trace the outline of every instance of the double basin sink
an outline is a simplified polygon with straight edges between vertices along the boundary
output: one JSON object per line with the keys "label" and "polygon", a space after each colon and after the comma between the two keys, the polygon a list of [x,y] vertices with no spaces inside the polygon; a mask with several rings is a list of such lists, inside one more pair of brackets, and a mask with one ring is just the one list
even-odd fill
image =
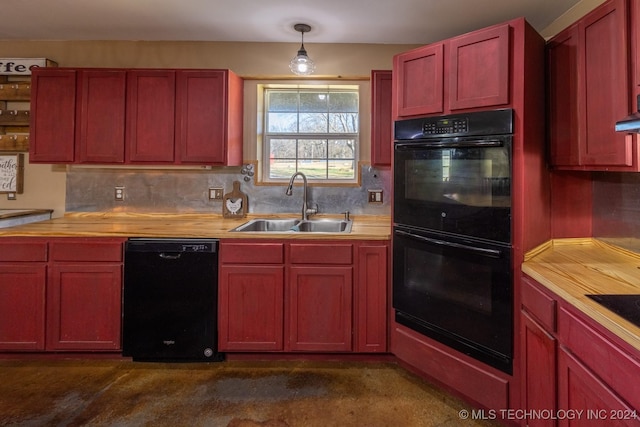
{"label": "double basin sink", "polygon": [[352,221],[345,219],[315,219],[311,220],[289,219],[253,219],[231,230],[233,232],[264,232],[285,233],[289,232],[293,233],[297,232],[316,233],[351,233]]}

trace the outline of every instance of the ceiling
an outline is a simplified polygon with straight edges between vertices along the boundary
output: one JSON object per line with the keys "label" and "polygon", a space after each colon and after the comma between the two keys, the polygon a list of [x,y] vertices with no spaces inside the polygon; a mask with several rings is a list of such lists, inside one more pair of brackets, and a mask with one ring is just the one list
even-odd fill
{"label": "ceiling", "polygon": [[150,40],[270,42],[300,42],[300,35],[292,28],[295,23],[305,23],[312,26],[311,32],[305,34],[305,43],[343,43],[426,44],[521,16],[525,17],[539,32],[581,0],[298,0],[2,0],[3,19],[0,25],[0,40]]}

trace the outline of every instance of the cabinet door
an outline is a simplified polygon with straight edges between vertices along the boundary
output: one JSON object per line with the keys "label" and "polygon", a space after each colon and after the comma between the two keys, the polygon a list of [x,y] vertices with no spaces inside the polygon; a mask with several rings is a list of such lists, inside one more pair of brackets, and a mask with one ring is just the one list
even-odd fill
{"label": "cabinet door", "polygon": [[371,164],[374,166],[386,166],[391,165],[391,155],[393,148],[392,94],[392,72],[387,70],[373,70],[371,73],[371,96],[372,100],[371,111]]}
{"label": "cabinet door", "polygon": [[76,71],[64,69],[58,70],[54,69],[38,68],[33,71],[32,80],[31,103],[30,112],[31,110],[29,161],[33,163],[74,163],[74,152],[76,105]]}
{"label": "cabinet door", "polygon": [[46,267],[44,263],[32,264],[13,265],[0,264],[0,350],[45,350],[45,300],[46,278]]}
{"label": "cabinet door", "polygon": [[395,116],[399,117],[443,112],[444,88],[443,78],[444,74],[444,46],[441,42],[437,44],[429,45],[395,56],[393,69],[394,73],[394,93],[397,111],[395,111]]}
{"label": "cabinet door", "polygon": [[387,352],[387,286],[388,272],[387,245],[361,245],[358,249],[358,269],[356,287],[356,324],[355,328],[356,342],[356,352]]}
{"label": "cabinet door", "polygon": [[50,267],[47,295],[47,350],[118,350],[121,346],[121,306],[122,272],[121,264],[95,263],[81,263],[75,264],[57,263]]}
{"label": "cabinet door", "polygon": [[163,70],[133,70],[127,72],[126,138],[126,163],[174,163],[175,111],[175,72]]}
{"label": "cabinet door", "polygon": [[286,296],[287,301],[289,350],[294,351],[352,351],[352,267],[301,267],[290,267],[288,286]]}
{"label": "cabinet door", "polygon": [[124,163],[125,132],[126,74],[125,70],[107,70],[103,71],[91,70],[80,70],[78,76],[76,149],[78,162],[85,163]]}
{"label": "cabinet door", "polygon": [[469,108],[504,105],[509,103],[510,69],[510,39],[509,34],[510,28],[508,24],[477,31],[450,40],[449,74],[450,78],[449,87],[449,109],[454,110]]}
{"label": "cabinet door", "polygon": [[584,85],[578,92],[579,117],[584,119],[580,137],[581,164],[588,166],[592,165],[629,166],[633,165],[632,140],[623,133],[615,132],[614,127],[615,122],[628,114],[630,92],[628,82],[629,76],[627,22],[627,8],[625,0],[614,0],[606,3],[588,15],[579,24],[583,45],[579,51],[579,75],[583,76]]}
{"label": "cabinet door", "polygon": [[561,32],[548,42],[546,48],[548,76],[548,123],[550,147],[550,160],[553,165],[558,166],[579,165],[580,159],[578,143],[578,103],[577,54],[579,46],[578,26],[574,25]]}
{"label": "cabinet door", "polygon": [[[556,381],[557,340],[533,320],[524,310],[521,317],[522,321],[522,332],[521,337],[522,349],[523,402],[525,411],[546,410],[555,413],[557,400]],[[554,419],[541,417],[528,420],[528,427],[551,427],[557,425]]]}
{"label": "cabinet door", "polygon": [[283,332],[284,266],[228,265],[224,265],[220,268],[219,295],[219,321],[218,325],[219,347],[220,351],[283,351]]}
{"label": "cabinet door", "polygon": [[638,426],[638,419],[632,414],[637,414],[637,410],[633,409],[566,349],[560,346],[558,361],[558,378],[559,410],[564,411],[570,410],[575,411],[582,411],[582,417],[574,419],[564,418],[560,419],[559,426],[628,426]]}
{"label": "cabinet door", "polygon": [[225,160],[226,124],[227,119],[226,108],[227,90],[226,79],[227,75],[225,71],[178,71],[177,75],[176,102],[176,151],[178,155],[178,162],[223,165]]}

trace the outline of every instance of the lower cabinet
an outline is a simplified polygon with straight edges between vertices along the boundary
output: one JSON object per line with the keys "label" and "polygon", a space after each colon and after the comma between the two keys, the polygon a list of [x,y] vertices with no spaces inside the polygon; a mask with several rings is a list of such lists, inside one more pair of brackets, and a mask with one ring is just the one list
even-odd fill
{"label": "lower cabinet", "polygon": [[622,344],[602,331],[595,322],[549,291],[530,277],[523,275],[522,292],[521,326],[523,405],[524,411],[544,411],[551,414],[575,414],[575,417],[533,417],[527,420],[526,426],[571,426],[577,425],[640,426],[640,414],[636,408],[640,408],[640,384],[634,380],[640,376],[640,352]]}
{"label": "lower cabinet", "polygon": [[122,285],[123,239],[99,238],[66,238],[38,239],[37,238],[0,238],[0,350],[7,351],[118,351],[121,347],[121,295]]}
{"label": "lower cabinet", "polygon": [[[220,248],[219,316],[219,350],[224,351],[345,352],[386,352],[387,257],[388,243],[299,241],[242,242],[222,240]],[[361,271],[372,264],[372,271]]]}

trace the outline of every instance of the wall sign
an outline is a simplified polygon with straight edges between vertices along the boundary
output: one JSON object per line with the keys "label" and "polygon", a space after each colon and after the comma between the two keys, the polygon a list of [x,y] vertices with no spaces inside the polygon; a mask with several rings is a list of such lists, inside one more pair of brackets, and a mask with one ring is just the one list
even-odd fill
{"label": "wall sign", "polygon": [[0,193],[16,193],[21,194],[23,191],[23,176],[24,168],[23,164],[24,156],[23,154],[11,154],[9,155],[0,155]]}
{"label": "wall sign", "polygon": [[37,67],[56,67],[57,63],[45,58],[0,58],[0,75],[24,75],[26,76],[31,75],[32,68]]}

